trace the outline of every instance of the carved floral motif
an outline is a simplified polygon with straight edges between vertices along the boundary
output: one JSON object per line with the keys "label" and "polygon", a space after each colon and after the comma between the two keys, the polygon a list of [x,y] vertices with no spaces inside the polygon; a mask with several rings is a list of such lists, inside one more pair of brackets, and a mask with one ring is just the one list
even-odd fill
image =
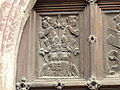
{"label": "carved floral motif", "polygon": [[78,71],[75,65],[75,64],[72,63],[72,60],[75,60],[75,58],[79,53],[79,47],[76,42],[77,39],[79,35],[79,29],[75,28],[77,27],[78,17],[73,15],[74,16],[68,16],[66,19],[66,24],[60,15],[58,15],[56,21],[55,20],[55,19],[49,16],[46,16],[42,18],[42,26],[43,30],[41,31],[39,35],[40,35],[40,39],[42,42],[42,46],[40,46],[40,55],[42,55],[44,59],[45,63],[44,62],[41,74],[43,76],[50,76],[61,77],[66,76],[64,77],[78,76]]}
{"label": "carved floral motif", "polygon": [[64,88],[63,87],[65,86],[63,83],[59,82],[56,84],[55,85],[56,89],[60,90]]}
{"label": "carved floral motif", "polygon": [[18,83],[17,81],[16,88],[18,90],[29,90],[31,83],[27,82],[26,78],[22,78]]}
{"label": "carved floral motif", "polygon": [[96,36],[94,35],[90,35],[88,39],[89,42],[92,43],[96,42]]}
{"label": "carved floral motif", "polygon": [[108,35],[107,39],[107,43],[113,47],[114,49],[109,51],[108,55],[109,63],[109,74],[111,75],[118,76],[120,72],[120,51],[119,53],[120,49],[120,15],[118,15],[114,17],[114,20],[116,24],[116,28],[115,26],[116,29],[110,29],[109,27],[109,31],[112,32]]}
{"label": "carved floral motif", "polygon": [[91,78],[90,78],[86,84],[87,85],[89,89],[94,90],[98,90],[98,89],[101,85],[100,81],[99,81],[95,79],[97,78],[93,77]]}

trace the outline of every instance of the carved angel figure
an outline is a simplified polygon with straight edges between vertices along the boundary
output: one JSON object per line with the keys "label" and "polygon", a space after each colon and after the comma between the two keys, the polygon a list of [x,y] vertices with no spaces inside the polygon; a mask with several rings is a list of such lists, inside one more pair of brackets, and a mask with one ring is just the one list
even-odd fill
{"label": "carved angel figure", "polygon": [[62,43],[66,45],[67,46],[73,46],[76,42],[76,37],[80,36],[79,35],[79,29],[76,29],[76,26],[78,21],[78,17],[76,16],[68,16],[66,20],[67,24],[63,31],[62,38],[61,36]]}
{"label": "carved angel figure", "polygon": [[54,44],[57,44],[59,39],[58,35],[57,35],[56,31],[53,26],[55,26],[55,24],[52,18],[47,16],[43,18],[42,21],[42,26],[44,31],[43,31],[39,34],[40,36],[40,38],[44,38],[45,39],[44,44],[45,42],[46,47],[49,47]]}
{"label": "carved angel figure", "polygon": [[120,42],[119,44],[120,40],[120,15],[118,15],[114,17],[114,20],[116,24],[116,29],[115,30],[111,29],[108,30],[110,30],[112,34],[110,34],[107,38],[107,43],[113,46],[114,47],[118,48],[119,50],[120,48]]}
{"label": "carved angel figure", "polygon": [[107,38],[107,43],[113,47],[114,49],[115,50],[111,50],[108,54],[109,64],[110,62],[109,69],[109,74],[112,75],[118,75],[118,74],[120,71],[120,52],[119,54],[120,46],[120,15],[118,15],[114,17],[114,20],[116,24],[116,28],[115,26],[116,29],[111,29],[109,28],[110,33]]}

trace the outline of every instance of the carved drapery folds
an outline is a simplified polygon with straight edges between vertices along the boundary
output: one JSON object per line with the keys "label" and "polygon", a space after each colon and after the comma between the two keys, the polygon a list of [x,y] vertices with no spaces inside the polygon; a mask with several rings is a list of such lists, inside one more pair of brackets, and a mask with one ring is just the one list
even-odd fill
{"label": "carved drapery folds", "polygon": [[59,15],[55,17],[47,16],[42,17],[42,28],[43,30],[39,32],[40,37],[40,41],[43,43],[40,43],[40,52],[39,54],[44,58],[44,62],[45,62],[42,67],[41,76],[58,77],[75,77],[79,75],[78,70],[76,66],[72,61],[76,60],[77,55],[79,55],[79,44],[76,42],[79,36],[79,29],[77,29],[77,27],[78,17],[76,15],[72,15],[65,17],[67,18],[63,18],[61,17],[63,16]]}
{"label": "carved drapery folds", "polygon": [[109,75],[113,76],[118,77],[119,74],[120,76],[120,15],[118,15],[114,17],[114,22],[115,20],[116,25],[115,29],[110,29],[109,27],[109,31],[112,32],[108,35],[107,39],[107,43],[111,46],[112,46],[113,50],[109,51],[108,55],[109,63],[109,68],[108,66],[109,70]]}

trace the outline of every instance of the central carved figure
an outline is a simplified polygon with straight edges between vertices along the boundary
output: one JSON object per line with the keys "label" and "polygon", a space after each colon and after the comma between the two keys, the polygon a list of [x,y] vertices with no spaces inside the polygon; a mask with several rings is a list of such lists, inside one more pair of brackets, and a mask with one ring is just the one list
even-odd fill
{"label": "central carved figure", "polygon": [[43,65],[42,70],[40,74],[41,74],[41,76],[61,77],[74,77],[79,75],[78,71],[75,65],[74,63],[73,65],[73,61],[77,59],[74,58],[79,54],[79,44],[75,41],[78,39],[79,33],[79,29],[76,29],[78,20],[78,17],[73,15],[74,16],[69,16],[65,19],[66,23],[65,24],[62,20],[61,22],[61,17],[59,14],[54,22],[54,19],[48,16],[43,17],[42,20],[42,26],[43,30],[39,33],[40,37],[40,40],[42,40],[42,43],[40,47],[40,55],[42,55],[44,59],[45,63]]}

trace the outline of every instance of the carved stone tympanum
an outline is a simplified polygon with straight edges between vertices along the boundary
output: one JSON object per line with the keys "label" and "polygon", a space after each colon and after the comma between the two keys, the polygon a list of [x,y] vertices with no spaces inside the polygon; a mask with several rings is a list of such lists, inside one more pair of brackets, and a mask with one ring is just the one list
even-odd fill
{"label": "carved stone tympanum", "polygon": [[79,53],[79,45],[77,44],[77,40],[79,36],[79,29],[77,29],[77,27],[78,17],[74,15],[69,16],[63,19],[61,15],[59,15],[55,17],[47,16],[42,17],[42,29],[43,29],[39,34],[40,38],[39,38],[41,42],[40,49],[40,50],[39,54],[44,58],[44,62],[45,62],[42,67],[41,73],[40,74],[41,76],[58,77],[74,77],[79,75],[78,70],[76,66],[73,62],[76,58]]}
{"label": "carved stone tympanum", "polygon": [[107,40],[108,45],[112,46],[113,50],[110,50],[108,54],[109,64],[109,68],[108,66],[109,70],[109,75],[118,76],[119,76],[120,72],[120,15],[118,15],[114,17],[114,20],[116,24],[116,28],[115,26],[116,29],[110,29],[109,27],[109,31],[112,32],[108,35]]}

